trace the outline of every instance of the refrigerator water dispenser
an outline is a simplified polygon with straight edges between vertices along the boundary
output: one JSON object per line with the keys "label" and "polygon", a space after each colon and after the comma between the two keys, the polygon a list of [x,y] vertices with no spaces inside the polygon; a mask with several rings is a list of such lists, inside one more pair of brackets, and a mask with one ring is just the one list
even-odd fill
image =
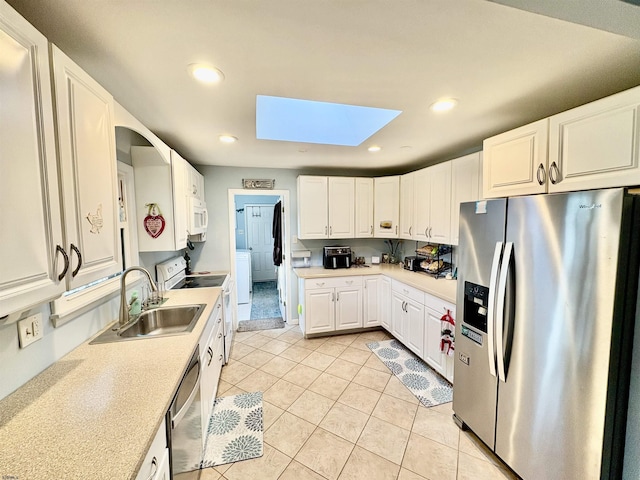
{"label": "refrigerator water dispenser", "polygon": [[465,281],[464,288],[465,288],[463,322],[487,334],[487,316],[489,289],[484,286]]}

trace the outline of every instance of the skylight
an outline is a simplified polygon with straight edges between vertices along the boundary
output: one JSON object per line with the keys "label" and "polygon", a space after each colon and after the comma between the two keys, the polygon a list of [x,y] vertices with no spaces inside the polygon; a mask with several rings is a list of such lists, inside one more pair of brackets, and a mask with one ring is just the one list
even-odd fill
{"label": "skylight", "polygon": [[288,98],[258,95],[256,101],[256,135],[257,139],[349,146],[357,146],[397,117],[402,111],[377,108]]}

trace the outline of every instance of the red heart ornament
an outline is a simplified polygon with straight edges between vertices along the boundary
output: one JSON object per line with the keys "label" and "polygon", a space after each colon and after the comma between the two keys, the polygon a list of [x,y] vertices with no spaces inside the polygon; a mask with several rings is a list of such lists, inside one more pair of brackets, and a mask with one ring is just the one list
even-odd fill
{"label": "red heart ornament", "polygon": [[164,230],[166,222],[162,215],[152,215],[150,214],[145,217],[144,222],[144,227],[146,231],[152,238],[156,238],[160,236]]}

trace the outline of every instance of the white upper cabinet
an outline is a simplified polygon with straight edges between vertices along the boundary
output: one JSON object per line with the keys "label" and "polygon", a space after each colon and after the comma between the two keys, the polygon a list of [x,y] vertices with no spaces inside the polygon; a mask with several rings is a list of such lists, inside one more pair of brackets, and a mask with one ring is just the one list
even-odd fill
{"label": "white upper cabinet", "polygon": [[450,243],[453,245],[458,245],[459,233],[459,216],[460,204],[465,202],[476,201],[480,199],[481,182],[480,178],[482,165],[482,151],[452,160],[451,165],[451,224]]}
{"label": "white upper cabinet", "polygon": [[374,179],[374,236],[378,238],[398,238],[399,234],[399,200],[400,176],[390,176],[388,177],[379,177]]}
{"label": "white upper cabinet", "polygon": [[451,162],[445,162],[429,168],[430,182],[430,199],[429,203],[430,215],[430,219],[429,240],[436,243],[443,244],[450,244],[451,215]]}
{"label": "white upper cabinet", "polygon": [[542,193],[546,193],[547,161],[548,119],[544,119],[487,139],[483,142],[483,198],[489,198]]}
{"label": "white upper cabinet", "polygon": [[413,172],[413,226],[411,238],[418,241],[426,241],[438,243],[449,243],[450,237],[450,230],[451,200],[450,196],[451,182],[451,162],[445,162]]}
{"label": "white upper cabinet", "polygon": [[640,148],[640,86],[626,91],[550,117],[549,138],[549,192],[559,192],[640,184],[639,152]]}
{"label": "white upper cabinet", "polygon": [[328,178],[323,176],[306,176],[300,175],[297,179],[298,213],[298,236],[302,239],[323,239],[328,237]]}
{"label": "white upper cabinet", "polygon": [[206,202],[205,196],[204,185],[204,176],[197,171],[192,165],[188,164],[186,173],[187,175],[186,179],[187,185],[187,195],[198,199]]}
{"label": "white upper cabinet", "polygon": [[174,151],[170,152],[170,158],[168,162],[155,147],[148,146],[131,146],[131,153],[132,162],[134,169],[137,225],[139,248],[140,252],[159,251],[176,251],[186,247],[187,235],[187,214],[186,189],[189,164]]}
{"label": "white upper cabinet", "polygon": [[353,177],[328,177],[328,198],[329,238],[342,239],[351,238],[355,238],[355,185]]}
{"label": "white upper cabinet", "polygon": [[65,289],[64,277],[58,278],[65,268],[68,251],[63,242],[58,183],[49,64],[47,39],[3,1],[0,5],[0,104],[0,221],[2,227],[0,235],[0,316],[58,297]]}
{"label": "white upper cabinet", "polygon": [[414,232],[414,172],[412,172],[402,175],[400,178],[400,198],[399,202],[400,214],[400,230],[399,237],[403,239],[412,239]]}
{"label": "white upper cabinet", "polygon": [[373,231],[374,213],[374,178],[355,177],[355,238],[372,238],[374,233]]}
{"label": "white upper cabinet", "polygon": [[343,239],[355,237],[355,213],[356,209],[355,188],[355,181],[353,177],[338,177],[308,176],[302,175],[297,178],[298,196],[298,236],[302,239],[324,239],[328,238]]}
{"label": "white upper cabinet", "polygon": [[414,203],[413,210],[414,214],[413,225],[413,239],[420,241],[429,241],[430,214],[431,186],[430,168],[424,168],[414,172]]}
{"label": "white upper cabinet", "polygon": [[114,104],[112,96],[53,44],[51,49],[58,134],[58,150],[61,173],[67,248],[70,253],[70,266],[67,275],[67,288],[74,288],[121,271],[117,209],[117,175],[115,145],[115,131],[113,118]]}

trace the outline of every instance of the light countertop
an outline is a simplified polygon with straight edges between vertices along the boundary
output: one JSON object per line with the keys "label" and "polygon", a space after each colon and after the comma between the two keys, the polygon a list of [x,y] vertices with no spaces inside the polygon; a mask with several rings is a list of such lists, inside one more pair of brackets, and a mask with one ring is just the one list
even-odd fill
{"label": "light countertop", "polygon": [[85,342],[13,393],[0,401],[0,475],[11,475],[20,480],[63,479],[95,479],[134,478],[166,413],[176,389],[220,293],[220,287],[168,291],[165,306],[198,303],[207,305],[192,332],[182,335],[91,345]]}
{"label": "light countertop", "polygon": [[353,267],[346,269],[326,269],[322,267],[296,268],[294,271],[298,278],[305,279],[346,276],[373,275],[377,275],[382,274],[454,304],[456,303],[457,280],[437,279],[424,273],[405,270],[401,264],[399,265],[372,265],[369,267]]}

